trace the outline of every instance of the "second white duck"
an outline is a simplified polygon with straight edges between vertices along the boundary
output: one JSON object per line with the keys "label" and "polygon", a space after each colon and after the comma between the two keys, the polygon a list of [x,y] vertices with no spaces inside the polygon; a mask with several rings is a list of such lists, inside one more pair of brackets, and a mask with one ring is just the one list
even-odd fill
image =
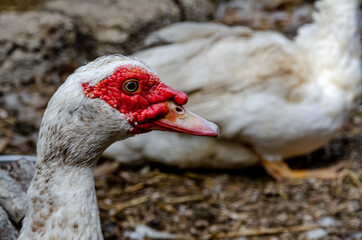
{"label": "second white duck", "polygon": [[268,172],[278,180],[294,178],[316,177],[329,178],[337,175],[336,169],[322,169],[318,171],[293,171],[282,161],[286,158],[306,154],[327,144],[346,121],[358,102],[361,94],[361,55],[359,17],[359,1],[322,0],[316,3],[317,11],[314,16],[314,23],[301,27],[295,39],[291,40],[278,33],[254,31],[244,27],[229,27],[224,25],[209,23],[179,23],[160,30],[149,38],[148,42],[162,41],[170,44],[139,52],[136,56],[146,60],[163,78],[168,84],[189,94],[190,100],[189,108],[205,116],[220,125],[222,134],[219,139],[197,138],[184,135],[169,135],[159,132],[137,137],[112,145],[104,154],[123,162],[149,160],[184,167],[235,168],[249,166],[260,161]]}

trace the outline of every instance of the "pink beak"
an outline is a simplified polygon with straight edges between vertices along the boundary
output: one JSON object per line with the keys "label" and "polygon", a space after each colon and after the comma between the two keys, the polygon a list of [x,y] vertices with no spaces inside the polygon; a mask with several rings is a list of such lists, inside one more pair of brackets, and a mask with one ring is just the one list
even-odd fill
{"label": "pink beak", "polygon": [[159,119],[152,121],[153,125],[152,130],[159,130],[179,132],[195,135],[202,136],[219,136],[220,131],[217,125],[213,123],[208,121],[201,117],[189,111],[181,106],[176,104],[172,101],[168,101],[168,105],[169,111],[165,116]]}

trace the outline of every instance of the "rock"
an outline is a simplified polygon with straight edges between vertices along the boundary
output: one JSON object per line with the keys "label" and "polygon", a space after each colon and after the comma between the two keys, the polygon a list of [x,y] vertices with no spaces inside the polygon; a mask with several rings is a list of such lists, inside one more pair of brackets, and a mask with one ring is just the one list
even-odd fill
{"label": "rock", "polygon": [[19,234],[15,227],[12,224],[5,210],[0,206],[0,239],[3,240],[16,240]]}
{"label": "rock", "polygon": [[21,158],[21,159],[2,166],[0,166],[0,169],[4,170],[8,172],[10,177],[12,177],[21,187],[24,192],[26,192],[29,187],[31,181],[34,174],[35,168],[35,163],[24,158]]}
{"label": "rock", "polygon": [[311,17],[313,10],[313,1],[304,2],[300,0],[261,0],[257,1],[243,0],[234,0],[230,1],[222,1],[218,8],[216,16],[217,19],[222,22],[229,25],[243,25],[258,30],[267,30],[272,29],[284,32],[286,34],[291,35],[295,35],[298,27],[307,22],[311,22]]}
{"label": "rock", "polygon": [[324,217],[318,221],[319,226],[326,227],[332,226],[336,225],[336,221],[332,218],[328,216]]}
{"label": "rock", "polygon": [[353,240],[362,239],[362,232],[355,232],[357,233],[353,233],[353,234],[346,238],[344,239],[347,240]]}
{"label": "rock", "polygon": [[[149,33],[162,27],[181,20],[204,21],[212,19],[216,10],[216,5],[214,1],[210,0],[183,0],[179,1],[165,0],[153,0],[155,1],[141,0],[136,1],[132,0],[114,1],[112,0],[100,1],[81,0],[76,2],[69,0],[64,1],[56,0],[47,2],[44,7],[45,10],[58,12],[67,16],[73,19],[80,33],[82,41],[81,47],[88,55],[89,60],[101,55],[117,53],[130,54],[143,48],[143,40]],[[68,7],[71,1],[72,7]]]}
{"label": "rock", "polygon": [[22,220],[25,215],[26,211],[26,194],[21,185],[17,182],[11,177],[10,178],[9,172],[2,169],[0,169],[0,204],[7,212],[10,217],[14,222],[18,223]]}
{"label": "rock", "polygon": [[[114,1],[110,0],[102,1],[91,1],[87,0],[75,1],[68,0],[66,1],[50,1],[45,4],[45,10],[54,11],[65,15],[73,19],[81,35],[82,41],[82,48],[88,52],[88,58],[92,58],[103,55],[116,53],[129,54],[139,49],[142,38],[149,32],[166,25],[180,20],[180,11],[177,5],[172,0],[157,0],[153,1],[143,0],[133,1],[135,0]],[[69,7],[71,3],[72,7]]]}
{"label": "rock", "polygon": [[7,164],[0,165],[0,240],[15,240],[18,236],[18,232],[16,228],[12,223],[9,218],[10,217],[15,224],[20,224],[21,220],[24,218],[26,210],[26,195],[25,193],[28,188],[34,172],[35,168],[35,163],[24,158]]}
{"label": "rock", "polygon": [[0,94],[34,84],[43,87],[45,82],[58,86],[65,78],[86,60],[91,60],[102,55],[117,53],[130,54],[144,47],[143,40],[151,32],[169,24],[182,20],[202,21],[211,19],[215,12],[216,5],[214,0],[184,0],[180,1],[166,0],[156,0],[152,1],[144,0],[124,0],[120,1],[106,0],[81,0],[77,1],[67,0],[54,0],[52,1],[45,1],[42,7],[35,11],[14,13],[6,12],[0,12],[0,83],[1,87]]}
{"label": "rock", "polygon": [[138,225],[140,226],[136,226],[135,231],[131,232],[130,231],[126,231],[124,234],[124,236],[130,239],[136,239],[140,240],[145,239],[177,239],[182,237],[180,235],[172,234],[166,232],[162,232],[154,230],[149,227],[145,225]]}
{"label": "rock", "polygon": [[307,238],[310,239],[317,239],[325,237],[328,233],[328,231],[322,228],[316,228],[318,229],[314,229],[306,232]]}
{"label": "rock", "polygon": [[255,6],[256,5],[260,5],[259,6],[265,9],[274,10],[279,8],[284,5],[300,5],[302,1],[303,0],[259,0],[254,2],[256,2]]}
{"label": "rock", "polygon": [[[20,121],[19,122],[23,123],[28,126],[33,126],[33,129],[37,129],[40,127],[42,112],[43,114],[43,109],[46,104],[42,104],[48,98],[44,97],[40,100],[35,98],[34,100],[38,101],[37,105],[31,104],[23,100],[21,96],[24,92],[19,93],[11,93],[4,96],[2,103],[5,108],[10,112],[15,113]],[[22,132],[18,125],[17,127],[16,132]],[[31,93],[36,96],[40,94],[37,93]],[[41,104],[44,107],[37,107]]]}
{"label": "rock", "polygon": [[6,92],[15,88],[19,88],[24,84],[49,82],[53,84],[54,72],[62,73],[61,69],[68,68],[73,63],[77,62],[77,54],[75,48],[76,32],[72,21],[66,17],[56,13],[37,12],[18,13],[0,13],[0,27],[1,31],[0,38],[0,81],[1,87],[0,92]]}
{"label": "rock", "polygon": [[179,5],[181,12],[183,20],[192,21],[207,21],[213,19],[216,11],[216,6],[215,2],[219,2],[220,1],[200,0],[178,0],[180,1],[176,1]]}

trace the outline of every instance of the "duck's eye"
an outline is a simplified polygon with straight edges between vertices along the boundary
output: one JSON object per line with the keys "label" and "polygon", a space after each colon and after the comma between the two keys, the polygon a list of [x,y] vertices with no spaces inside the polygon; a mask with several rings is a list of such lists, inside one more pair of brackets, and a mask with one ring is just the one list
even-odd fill
{"label": "duck's eye", "polygon": [[123,83],[122,88],[122,89],[125,93],[132,94],[136,93],[139,89],[139,84],[138,80],[132,79],[128,80],[127,80]]}

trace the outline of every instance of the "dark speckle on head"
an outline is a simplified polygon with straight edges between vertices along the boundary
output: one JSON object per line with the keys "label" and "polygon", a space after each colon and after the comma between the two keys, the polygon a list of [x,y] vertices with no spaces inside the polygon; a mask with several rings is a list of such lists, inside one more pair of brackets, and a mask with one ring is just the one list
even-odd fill
{"label": "dark speckle on head", "polygon": [[72,227],[73,227],[74,230],[77,230],[79,226],[78,227],[78,223],[73,223]]}

